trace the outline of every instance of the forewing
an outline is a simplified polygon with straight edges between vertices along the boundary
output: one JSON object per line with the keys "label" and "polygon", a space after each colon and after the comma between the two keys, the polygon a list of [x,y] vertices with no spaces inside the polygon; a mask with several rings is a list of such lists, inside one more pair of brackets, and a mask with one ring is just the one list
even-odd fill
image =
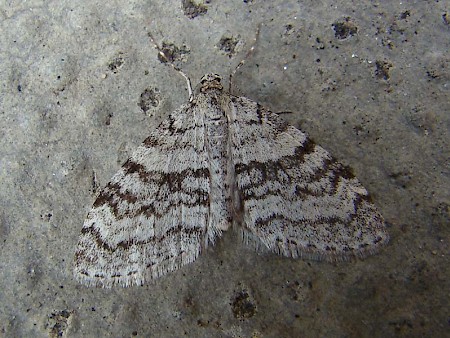
{"label": "forewing", "polygon": [[195,260],[202,249],[214,235],[207,232],[209,213],[208,197],[210,188],[208,162],[204,144],[204,125],[203,116],[191,104],[175,112],[154,131],[132,155],[101,192],[98,196],[84,223],[75,255],[75,276],[80,282],[90,285],[109,287],[115,284],[126,286],[143,284],[145,280],[157,277]]}
{"label": "forewing", "polygon": [[315,144],[301,131],[282,121],[280,117],[248,99],[234,96],[231,101],[230,118],[230,129],[232,162],[234,166],[236,186],[235,212],[241,214],[242,224],[245,240],[261,242],[269,249],[283,255],[293,257],[301,256],[314,259],[339,260],[354,256],[362,257],[375,252],[388,241],[388,236],[383,218],[369,198],[368,192],[353,175],[350,169],[338,162],[323,148]]}

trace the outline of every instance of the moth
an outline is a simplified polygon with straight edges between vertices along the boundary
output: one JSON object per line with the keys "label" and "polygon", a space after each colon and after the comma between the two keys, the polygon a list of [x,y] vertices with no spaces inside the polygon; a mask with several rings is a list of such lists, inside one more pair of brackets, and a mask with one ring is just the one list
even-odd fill
{"label": "moth", "polygon": [[366,256],[377,252],[389,239],[384,220],[365,189],[349,168],[336,161],[325,149],[311,141],[305,133],[285,122],[276,114],[250,99],[233,95],[224,90],[221,77],[216,74],[206,74],[201,80],[190,100],[164,120],[136,150],[98,195],[84,222],[76,251],[74,272],[77,280],[87,285],[107,287],[139,285],[193,262],[205,248],[214,244],[222,234],[233,226],[241,232],[245,243],[262,246],[273,252],[287,257],[334,261]]}

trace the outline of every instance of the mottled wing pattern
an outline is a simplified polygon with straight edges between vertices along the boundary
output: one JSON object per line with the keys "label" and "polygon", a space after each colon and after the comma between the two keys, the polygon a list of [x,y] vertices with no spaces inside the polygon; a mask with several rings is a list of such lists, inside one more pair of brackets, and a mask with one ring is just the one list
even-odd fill
{"label": "mottled wing pattern", "polygon": [[204,114],[200,113],[193,104],[189,104],[173,114],[156,129],[132,155],[98,196],[84,223],[75,256],[75,276],[80,282],[90,285],[109,287],[115,284],[126,286],[143,284],[145,280],[157,277],[195,260],[200,252],[208,243],[213,242],[217,232],[208,232],[210,182],[207,153],[205,149]]}
{"label": "mottled wing pattern", "polygon": [[235,213],[241,213],[245,240],[262,243],[272,251],[291,257],[302,257],[332,261],[345,259],[354,256],[363,257],[376,251],[389,240],[383,218],[371,201],[366,190],[354,176],[349,169],[338,162],[323,148],[315,144],[301,131],[282,121],[279,116],[265,109],[255,102],[243,97],[232,97],[229,116],[232,159],[235,171],[237,195],[235,205]]}

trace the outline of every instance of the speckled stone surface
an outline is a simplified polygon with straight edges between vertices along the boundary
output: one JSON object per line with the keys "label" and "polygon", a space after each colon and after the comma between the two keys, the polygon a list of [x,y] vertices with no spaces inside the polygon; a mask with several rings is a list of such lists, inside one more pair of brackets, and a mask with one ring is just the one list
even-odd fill
{"label": "speckled stone surface", "polygon": [[[9,337],[183,337],[442,337],[449,334],[449,249],[450,70],[450,12],[446,1],[373,2],[295,1],[173,1],[147,2],[53,1],[1,2],[0,7],[0,184],[0,336]],[[174,61],[195,83],[208,71],[229,76],[253,44],[256,48],[233,78],[232,92],[253,99],[282,115],[355,171],[388,222],[391,241],[381,253],[365,260],[333,264],[284,258],[247,249],[231,231],[191,265],[142,287],[108,290],[83,287],[75,282],[72,275],[73,254],[81,227],[99,186],[104,185],[132,151],[164,117],[189,98],[184,78],[160,62],[148,36],[149,31],[159,43],[172,51]]]}

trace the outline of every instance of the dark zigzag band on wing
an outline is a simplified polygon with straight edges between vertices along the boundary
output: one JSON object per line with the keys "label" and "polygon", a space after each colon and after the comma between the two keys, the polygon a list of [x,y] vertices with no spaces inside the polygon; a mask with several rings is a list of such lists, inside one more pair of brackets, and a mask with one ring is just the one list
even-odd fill
{"label": "dark zigzag band on wing", "polygon": [[[153,216],[156,220],[180,207],[185,208],[194,207],[194,210],[200,208],[207,209],[209,194],[203,189],[193,189],[193,187],[183,187],[182,183],[184,178],[188,177],[192,180],[199,179],[207,176],[208,170],[204,169],[195,171],[189,169],[179,173],[166,174],[145,172],[142,166],[129,160],[124,165],[122,175],[116,175],[114,179],[102,191],[94,203],[94,207],[92,212],[104,205],[113,213],[116,222],[124,218],[133,218],[142,215],[149,217]],[[159,211],[154,207],[155,203],[166,201],[168,197],[162,195],[157,191],[148,202],[143,202],[142,197],[134,195],[123,186],[120,179],[126,176],[129,181],[132,177],[139,178],[139,184],[143,185],[152,183],[156,187],[164,187],[167,192],[168,189],[169,195],[178,194],[177,204],[169,204],[162,210],[159,204]],[[130,209],[138,202],[142,204],[134,211],[130,213]],[[185,193],[190,199],[179,199],[181,193]],[[84,227],[82,232],[84,234],[88,228]],[[186,228],[186,233],[190,232],[190,228]],[[130,175],[137,172],[137,176]],[[173,232],[173,227],[168,230]],[[154,241],[158,238],[153,237]],[[124,206],[124,202],[128,203]]]}
{"label": "dark zigzag band on wing", "polygon": [[[290,257],[301,257],[320,260],[335,261],[345,260],[354,257],[359,257],[363,258],[376,252],[387,243],[389,237],[379,229],[379,234],[363,233],[359,236],[351,230],[348,235],[354,234],[353,239],[357,245],[350,245],[346,242],[341,242],[333,240],[335,231],[332,227],[343,226],[342,220],[329,218],[305,222],[303,224],[296,221],[297,231],[292,231],[294,222],[290,219],[286,219],[282,216],[278,215],[264,221],[259,221],[253,229],[245,228],[243,232],[244,238],[247,242],[260,241],[263,237],[271,238],[271,229],[275,227],[282,229],[284,236],[277,236],[273,237],[273,241],[269,243],[265,243],[271,251]],[[378,215],[372,216],[372,226],[378,229],[383,222],[382,216],[378,214],[376,210],[370,210],[371,213],[375,213]],[[350,223],[346,222],[346,227],[350,227],[354,230],[356,226],[351,224],[357,222],[361,216],[358,210],[351,219]],[[321,237],[314,236],[315,233],[314,228],[320,229],[327,232],[329,235],[328,241]],[[299,237],[299,232],[303,233],[311,232],[311,237]],[[316,243],[328,243],[324,245],[319,245]]]}
{"label": "dark zigzag band on wing", "polygon": [[[103,189],[93,204],[94,207],[98,207],[104,204],[108,204],[117,220],[126,217],[133,217],[140,214],[153,215],[157,217],[166,214],[170,209],[182,204],[186,206],[207,206],[209,197],[208,192],[201,188],[196,189],[193,187],[184,187],[183,182],[186,177],[196,179],[208,177],[209,173],[208,169],[203,168],[198,170],[188,169],[184,170],[180,173],[176,172],[169,173],[151,172],[146,171],[143,166],[130,160],[123,165],[123,176],[129,175],[136,174],[142,185],[150,185],[158,188],[149,203],[144,203],[140,208],[132,213],[123,213],[118,207],[119,203],[123,203],[125,201],[129,204],[134,204],[143,201],[138,196],[127,190],[120,183],[113,180]],[[154,203],[160,201],[166,201],[168,197],[160,193],[161,189],[166,193],[184,193],[190,199],[177,200],[178,204],[172,204],[158,211],[154,206]]]}
{"label": "dark zigzag band on wing", "polygon": [[[128,241],[123,241],[113,244],[114,243],[109,243],[103,239],[100,231],[95,225],[97,224],[93,223],[91,226],[82,228],[81,234],[85,236],[89,236],[96,244],[97,247],[105,251],[111,252],[115,252],[117,250],[129,250],[131,246],[142,246],[151,243],[161,243],[175,235],[182,234],[189,236],[189,237],[194,236],[194,238],[196,234],[203,235],[205,230],[201,227],[186,227],[186,225],[180,224],[176,227],[170,228],[163,234],[158,236],[152,236],[144,240],[138,240],[132,239]],[[201,236],[196,236],[199,238]]]}
{"label": "dark zigzag band on wing", "polygon": [[[256,196],[254,191],[250,189],[253,186],[263,185],[270,181],[275,182],[283,181],[283,177],[288,178],[281,183],[289,183],[295,185],[296,196],[302,196],[313,195],[318,197],[324,194],[332,195],[336,191],[338,184],[341,179],[354,179],[355,177],[350,168],[345,166],[338,162],[333,158],[326,158],[323,162],[322,167],[314,171],[312,175],[302,177],[302,184],[314,183],[319,181],[327,175],[333,189],[318,191],[308,190],[308,187],[301,187],[290,180],[289,170],[295,169],[299,162],[303,161],[305,155],[315,152],[316,146],[312,141],[308,139],[303,146],[295,149],[294,155],[283,157],[277,160],[268,161],[264,163],[253,161],[247,164],[237,164],[235,168],[236,174],[239,175],[245,172],[258,171],[261,175],[250,183],[241,185],[240,189],[246,198],[252,198],[257,199],[265,196]],[[280,185],[277,190],[267,192],[267,194],[275,194],[282,193],[283,185]]]}

